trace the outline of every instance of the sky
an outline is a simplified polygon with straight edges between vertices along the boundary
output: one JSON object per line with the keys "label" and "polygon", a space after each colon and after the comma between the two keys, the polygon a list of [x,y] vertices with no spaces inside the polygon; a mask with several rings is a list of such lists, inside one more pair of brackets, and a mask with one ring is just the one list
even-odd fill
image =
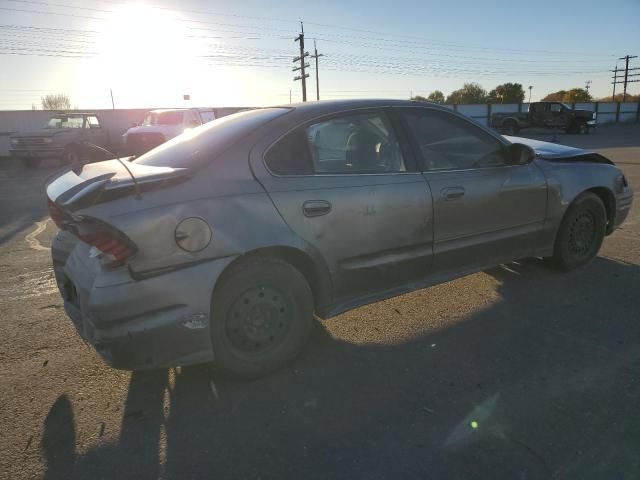
{"label": "sky", "polygon": [[[640,55],[640,0],[567,0],[522,2],[514,1],[423,1],[327,0],[317,2],[254,0],[146,0],[131,2],[120,0],[0,0],[0,110],[31,109],[46,94],[63,93],[69,96],[73,107],[84,109],[111,108],[111,91],[116,108],[261,106],[301,101],[301,81],[294,81],[293,60],[300,46],[294,40],[304,23],[305,50],[312,53],[315,38],[319,56],[320,98],[406,98],[441,90],[446,95],[468,82],[479,82],[487,91],[504,82],[517,82],[532,87],[532,101],[558,90],[584,86],[588,80],[593,97],[611,95],[611,70],[625,64],[617,58],[627,54]],[[311,58],[307,88],[309,100],[316,100],[315,63]],[[640,82],[630,84],[629,93],[640,93]],[[640,67],[640,58],[631,60],[630,67]]]}

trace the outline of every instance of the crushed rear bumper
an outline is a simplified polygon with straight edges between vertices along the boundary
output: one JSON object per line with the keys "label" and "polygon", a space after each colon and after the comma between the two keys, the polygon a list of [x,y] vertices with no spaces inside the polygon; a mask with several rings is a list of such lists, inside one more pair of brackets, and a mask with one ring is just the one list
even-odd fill
{"label": "crushed rear bumper", "polygon": [[71,318],[78,332],[87,343],[91,344],[105,361],[114,368],[130,370],[142,370],[210,362],[214,357],[210,337],[209,318],[211,295],[217,278],[233,258],[220,259],[194,265],[140,280],[133,279],[126,268],[111,272],[103,272],[96,259],[89,258],[87,246],[79,241],[61,269],[59,265],[55,272],[67,315]]}

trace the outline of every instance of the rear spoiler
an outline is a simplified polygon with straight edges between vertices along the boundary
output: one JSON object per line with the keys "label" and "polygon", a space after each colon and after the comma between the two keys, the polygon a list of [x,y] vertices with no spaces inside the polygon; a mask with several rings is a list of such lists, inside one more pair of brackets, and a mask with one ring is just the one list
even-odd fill
{"label": "rear spoiler", "polygon": [[77,169],[67,171],[49,181],[46,187],[47,196],[51,202],[70,212],[87,206],[130,195],[136,192],[136,184],[141,193],[186,180],[189,176],[189,169],[183,168],[160,167],[131,163],[129,167],[136,179],[136,183],[116,160],[111,160],[87,165]]}

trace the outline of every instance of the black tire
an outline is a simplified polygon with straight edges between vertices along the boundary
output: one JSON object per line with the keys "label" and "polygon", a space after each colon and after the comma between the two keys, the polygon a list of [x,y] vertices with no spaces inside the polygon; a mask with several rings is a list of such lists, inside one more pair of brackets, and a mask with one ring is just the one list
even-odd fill
{"label": "black tire", "polygon": [[23,157],[22,162],[25,167],[34,169],[39,167],[41,163],[41,159],[39,158],[24,158]]}
{"label": "black tire", "polygon": [[63,163],[69,165],[73,166],[77,165],[81,163],[80,154],[80,149],[74,146],[67,146],[63,152],[62,159]]}
{"label": "black tire", "polygon": [[589,133],[589,125],[585,122],[578,122],[576,126],[576,131],[578,134],[582,134],[585,135]]}
{"label": "black tire", "polygon": [[241,261],[224,273],[212,296],[211,315],[211,337],[214,353],[214,367],[229,376],[249,378],[254,378],[278,369],[298,355],[309,339],[312,328],[314,307],[312,292],[304,276],[294,267],[285,261],[275,258],[255,256]]}
{"label": "black tire", "polygon": [[567,271],[580,267],[590,262],[597,254],[602,244],[605,235],[606,225],[606,209],[598,196],[590,192],[585,192],[576,198],[566,212],[557,234],[554,249],[553,261],[560,268]]}
{"label": "black tire", "polygon": [[504,134],[510,136],[515,135],[519,132],[519,128],[516,122],[512,120],[508,120],[503,123],[503,125],[502,129]]}

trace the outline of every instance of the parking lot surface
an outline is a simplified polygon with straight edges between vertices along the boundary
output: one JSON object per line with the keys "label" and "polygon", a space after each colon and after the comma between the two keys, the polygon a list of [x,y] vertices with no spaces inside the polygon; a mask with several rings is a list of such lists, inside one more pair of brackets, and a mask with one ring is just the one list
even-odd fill
{"label": "parking lot surface", "polygon": [[[358,309],[317,324],[310,346],[299,360],[267,378],[249,382],[221,379],[204,366],[134,374],[105,367],[93,349],[83,343],[66,317],[52,275],[49,246],[55,228],[46,216],[44,182],[58,167],[49,164],[34,172],[3,160],[0,169],[0,419],[0,479],[310,478],[555,479],[640,479],[640,208],[636,202],[625,225],[606,240],[598,258],[589,266],[567,274],[548,268],[540,259],[525,260]],[[602,127],[589,136],[560,135],[558,142],[598,150],[619,164],[636,192],[640,192],[640,125]]]}

